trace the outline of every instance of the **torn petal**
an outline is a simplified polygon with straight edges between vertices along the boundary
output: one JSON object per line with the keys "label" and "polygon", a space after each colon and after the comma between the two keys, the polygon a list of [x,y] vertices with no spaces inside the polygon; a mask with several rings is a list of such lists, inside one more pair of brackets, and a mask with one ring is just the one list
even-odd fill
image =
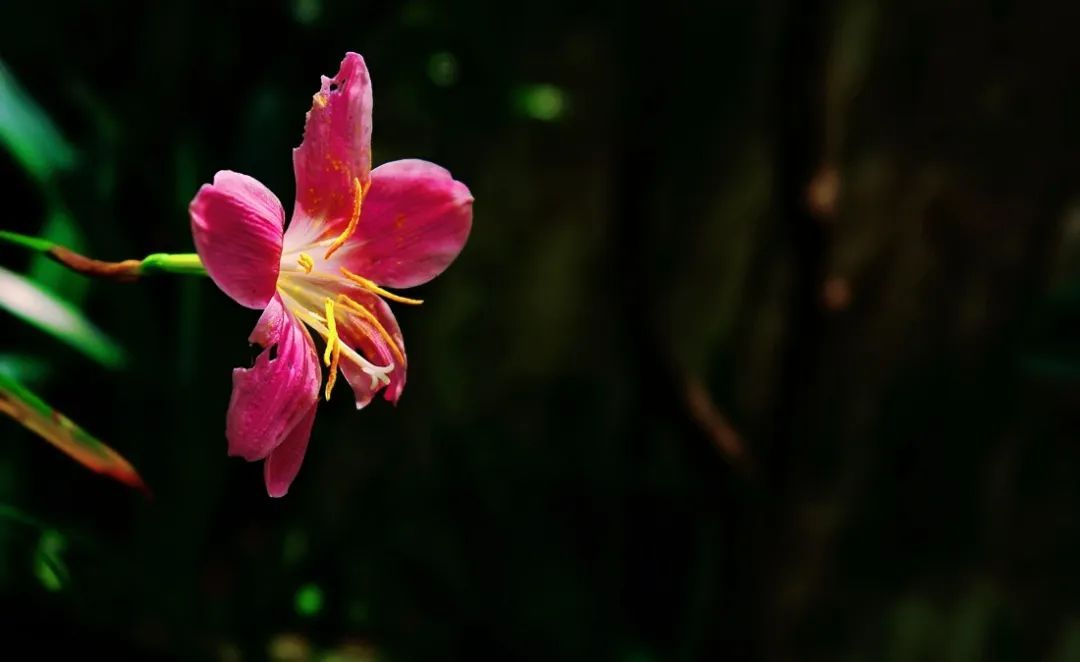
{"label": "torn petal", "polygon": [[257,358],[251,369],[238,368],[233,371],[233,389],[227,417],[226,434],[230,454],[252,461],[264,458],[282,443],[316,403],[321,379],[321,370],[312,340],[303,325],[286,309],[279,296],[274,296],[250,337],[266,348]]}
{"label": "torn petal", "polygon": [[365,188],[369,180],[371,168],[372,95],[371,82],[364,60],[360,55],[351,52],[346,54],[338,72],[333,78],[322,77],[321,90],[313,97],[313,105],[307,116],[302,144],[292,152],[296,182],[296,202],[293,225],[305,219],[316,224],[320,233],[328,236],[339,234],[349,222],[355,201],[355,179]]}

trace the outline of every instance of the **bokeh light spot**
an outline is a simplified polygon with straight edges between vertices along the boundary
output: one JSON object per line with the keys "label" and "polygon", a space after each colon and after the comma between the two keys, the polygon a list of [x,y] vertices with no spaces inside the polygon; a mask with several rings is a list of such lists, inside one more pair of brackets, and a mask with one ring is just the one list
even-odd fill
{"label": "bokeh light spot", "polygon": [[453,85],[458,81],[459,67],[457,59],[452,53],[441,51],[431,55],[428,64],[428,74],[433,83],[441,87],[448,87]]}
{"label": "bokeh light spot", "polygon": [[307,583],[300,587],[295,596],[295,609],[298,614],[305,617],[314,617],[322,611],[324,603],[324,597],[323,592],[320,587],[313,583]]}
{"label": "bokeh light spot", "polygon": [[534,84],[521,87],[515,94],[515,104],[519,112],[530,118],[542,121],[556,121],[564,115],[567,107],[567,100],[566,95],[562,89],[556,86],[548,84]]}

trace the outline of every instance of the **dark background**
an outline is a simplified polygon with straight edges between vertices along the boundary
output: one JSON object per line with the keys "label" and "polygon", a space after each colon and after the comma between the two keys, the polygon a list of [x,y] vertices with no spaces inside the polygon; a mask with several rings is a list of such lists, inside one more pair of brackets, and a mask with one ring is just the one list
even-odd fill
{"label": "dark background", "polygon": [[0,421],[0,628],[6,644],[51,653],[166,659],[503,660],[1080,660],[1080,521],[1080,101],[1080,43],[1075,3],[901,1],[652,3],[354,2],[35,2],[0,3],[0,58],[73,146],[72,164],[43,184],[5,152],[0,156],[1,228],[58,237],[103,260],[192,250],[186,207],[199,185],[224,168],[257,176],[292,209],[291,158],[321,74],[333,75],[347,49],[364,54],[374,80],[374,161],[418,156],[448,167],[476,196],[472,238],[444,276],[414,291],[423,307],[395,306],[410,353],[409,385],[396,409],[380,399],[358,414],[342,388],[320,409],[306,463],[286,499],[267,499],[260,466],[227,458],[223,430],[232,369],[255,358],[245,339],[257,318],[200,277],[163,276],[130,285],[84,280],[5,247],[0,264],[35,278],[79,306],[127,351],[126,365],[110,371],[3,312],[0,354],[44,398],[131,459],[154,492],[153,500],[85,471],[10,421]]}

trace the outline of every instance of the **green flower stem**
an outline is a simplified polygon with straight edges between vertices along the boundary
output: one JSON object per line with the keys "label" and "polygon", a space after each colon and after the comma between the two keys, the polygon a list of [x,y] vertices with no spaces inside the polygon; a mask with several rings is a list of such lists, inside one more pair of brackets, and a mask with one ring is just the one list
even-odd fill
{"label": "green flower stem", "polygon": [[158,253],[152,254],[141,260],[126,260],[119,262],[106,262],[88,258],[45,239],[20,234],[7,231],[0,231],[0,241],[15,245],[44,254],[68,268],[88,276],[111,279],[126,282],[136,280],[144,274],[171,273],[186,275],[207,275],[206,270],[197,254],[176,254]]}
{"label": "green flower stem", "polygon": [[140,272],[146,274],[160,272],[190,275],[206,275],[207,272],[198,255],[193,253],[179,254],[156,253],[148,256],[141,261]]}

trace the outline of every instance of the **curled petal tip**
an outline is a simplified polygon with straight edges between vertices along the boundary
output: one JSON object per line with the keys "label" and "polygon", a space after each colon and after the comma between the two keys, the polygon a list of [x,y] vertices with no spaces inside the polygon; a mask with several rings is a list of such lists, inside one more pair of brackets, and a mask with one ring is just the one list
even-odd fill
{"label": "curled petal tip", "polygon": [[271,498],[279,498],[285,496],[298,473],[303,462],[310,439],[318,404],[313,403],[282,442],[267,457],[264,462],[264,480],[268,494]]}

